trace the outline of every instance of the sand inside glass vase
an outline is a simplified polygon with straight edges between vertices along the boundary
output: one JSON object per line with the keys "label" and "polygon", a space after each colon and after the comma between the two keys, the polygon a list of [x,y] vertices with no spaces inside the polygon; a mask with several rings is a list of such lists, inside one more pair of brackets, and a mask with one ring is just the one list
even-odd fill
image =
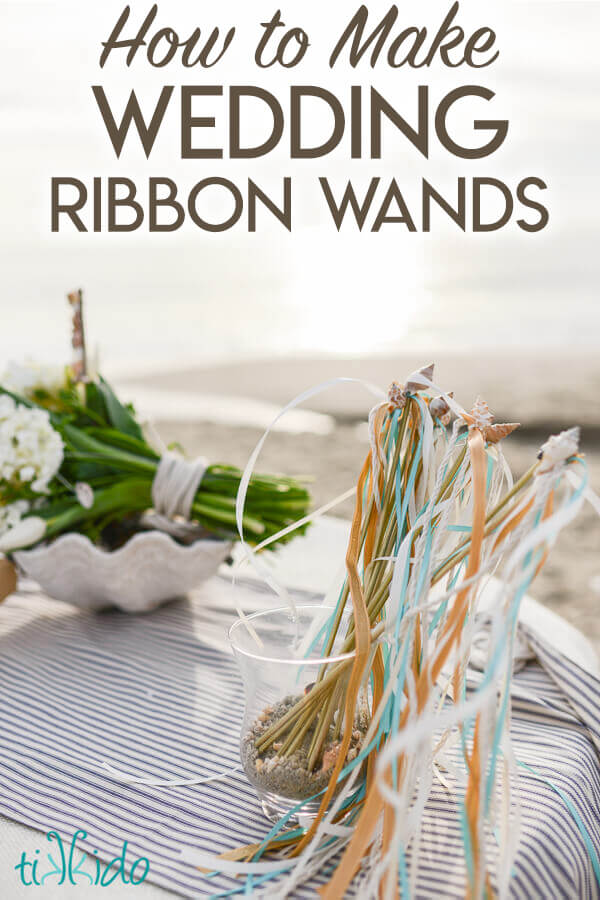
{"label": "sand inside glass vase", "polygon": [[[255,788],[265,813],[273,821],[294,809],[293,818],[315,815],[321,800],[317,795],[326,788],[339,755],[345,726],[342,713],[344,688],[354,655],[340,652],[348,627],[349,615],[345,614],[340,625],[338,637],[328,653],[324,655],[329,629],[335,613],[333,607],[315,606],[297,606],[295,616],[286,608],[262,612],[236,622],[230,631],[230,639],[244,682],[246,704],[241,736],[241,760],[246,775]],[[350,743],[344,764],[350,764],[358,757],[369,723],[369,709],[366,696],[361,696],[355,710]],[[323,715],[331,691],[323,690],[324,676],[339,672],[337,700],[331,699],[332,715],[325,723]],[[302,701],[305,711],[303,718],[289,719]]]}

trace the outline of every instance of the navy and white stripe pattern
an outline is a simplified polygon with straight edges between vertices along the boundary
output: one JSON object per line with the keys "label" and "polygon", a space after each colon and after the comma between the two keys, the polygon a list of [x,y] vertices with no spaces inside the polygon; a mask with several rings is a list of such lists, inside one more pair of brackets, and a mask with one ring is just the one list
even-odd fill
{"label": "navy and white stripe pattern", "polygon": [[[235,663],[225,648],[224,634],[234,615],[230,585],[215,578],[191,599],[173,603],[148,616],[133,617],[118,613],[86,614],[30,593],[10,598],[0,609],[0,813],[42,831],[56,829],[68,839],[81,827],[89,836],[78,845],[107,859],[116,855],[127,839],[131,857],[146,856],[151,861],[148,879],[186,896],[209,896],[240,885],[228,877],[208,878],[178,858],[185,847],[217,852],[261,839],[267,827],[252,789],[241,771],[208,785],[162,788],[126,785],[111,779],[100,767],[104,761],[133,775],[161,778],[190,777],[215,774],[238,765],[238,746],[243,698]],[[582,829],[597,852],[600,847],[600,682],[528,635],[539,659],[514,676],[511,728],[515,755],[520,764],[518,786],[521,814],[518,851],[511,883],[511,895],[518,898],[600,898],[600,894]],[[456,804],[441,785],[435,785],[426,812],[420,851],[417,893],[418,897],[464,897],[465,884],[461,834]],[[237,587],[237,599],[246,610],[272,604],[272,598],[254,589]],[[314,897],[314,885],[300,889],[294,896]]]}

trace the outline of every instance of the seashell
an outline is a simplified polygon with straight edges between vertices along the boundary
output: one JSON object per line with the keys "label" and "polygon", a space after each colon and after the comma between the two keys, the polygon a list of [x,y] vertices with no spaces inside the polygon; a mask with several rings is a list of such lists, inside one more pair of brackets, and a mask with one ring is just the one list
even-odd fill
{"label": "seashell", "polygon": [[520,425],[520,423],[506,423],[504,424],[494,424],[489,426],[483,430],[483,434],[486,441],[491,444],[495,444],[515,431]]}
{"label": "seashell", "polygon": [[321,771],[325,772],[334,766],[338,756],[340,747],[339,743],[335,743],[328,748],[324,753],[322,762]]}
{"label": "seashell", "polygon": [[203,539],[186,546],[179,544],[168,535],[158,531],[148,531],[137,534],[115,551],[107,551],[95,545],[86,537],[77,533],[67,533],[50,543],[14,552],[13,556],[20,568],[50,596],[88,610],[95,610],[115,606],[123,611],[135,613],[153,610],[168,600],[183,595],[216,573],[219,566],[231,552],[231,544],[226,541]]}
{"label": "seashell", "polygon": [[430,386],[426,382],[420,379],[420,376],[424,376],[428,381],[432,381],[434,372],[434,363],[427,365],[416,372],[411,374],[405,385],[405,392],[414,393],[427,388]]}
{"label": "seashell", "polygon": [[559,465],[578,453],[581,431],[579,427],[573,427],[573,428],[563,431],[557,435],[552,435],[542,446],[538,455],[541,463],[537,471],[540,474],[551,471],[555,466]]}
{"label": "seashell", "polygon": [[471,428],[479,429],[485,440],[490,444],[495,444],[515,431],[520,425],[520,423],[503,423],[494,424],[494,417],[489,408],[488,403],[478,396],[475,402],[470,417],[466,417]]}
{"label": "seashell", "polygon": [[403,409],[406,403],[406,394],[403,387],[397,382],[395,381],[391,383],[388,392],[388,398],[391,406],[395,409]]}
{"label": "seashell", "polygon": [[482,398],[478,397],[475,402],[471,414],[474,421],[474,425],[483,431],[486,428],[492,425],[494,418],[487,403]]}
{"label": "seashell", "polygon": [[[432,417],[440,419],[442,421],[450,416],[450,408],[446,400],[443,396],[438,396],[431,401],[429,405],[429,410]],[[449,392],[448,396],[452,398],[454,396],[453,392]],[[443,424],[448,424],[448,422],[443,422]]]}

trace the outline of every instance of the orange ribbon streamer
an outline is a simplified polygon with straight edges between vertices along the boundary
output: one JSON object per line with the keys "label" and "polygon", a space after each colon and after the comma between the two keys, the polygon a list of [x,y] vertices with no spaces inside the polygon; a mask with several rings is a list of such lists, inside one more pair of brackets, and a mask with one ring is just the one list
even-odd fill
{"label": "orange ribbon streamer", "polygon": [[[337,900],[344,895],[357,870],[371,840],[378,820],[386,804],[375,782],[367,796],[353,835],[330,882],[318,891],[325,900]],[[471,459],[473,486],[473,519],[471,533],[471,543],[465,581],[475,576],[479,569],[485,528],[486,504],[485,484],[486,480],[486,458],[483,437],[477,429],[471,429],[468,440]],[[417,702],[417,712],[421,713],[425,706],[432,686],[436,681],[451,651],[459,640],[468,606],[468,598],[472,588],[468,587],[461,590],[442,631],[439,642],[440,649],[438,653],[433,652],[433,662],[426,665],[420,673],[416,688]],[[407,704],[401,717],[400,730],[405,726],[409,715],[409,705]],[[402,766],[405,755],[400,755],[397,778],[402,778]],[[396,867],[393,863],[388,872],[388,878],[397,878]]]}
{"label": "orange ribbon streamer", "polygon": [[318,813],[307,832],[298,844],[291,856],[297,856],[312,839],[324,815],[336,789],[338,777],[345,763],[352,736],[357,698],[365,669],[369,659],[371,644],[370,621],[363,594],[361,581],[358,570],[358,562],[360,554],[360,536],[362,520],[362,496],[365,482],[371,469],[371,459],[369,455],[364,464],[357,485],[356,502],[346,559],[350,592],[353,608],[355,632],[355,656],[346,693],[344,708],[344,732],[334,768],[325,793],[321,801]]}

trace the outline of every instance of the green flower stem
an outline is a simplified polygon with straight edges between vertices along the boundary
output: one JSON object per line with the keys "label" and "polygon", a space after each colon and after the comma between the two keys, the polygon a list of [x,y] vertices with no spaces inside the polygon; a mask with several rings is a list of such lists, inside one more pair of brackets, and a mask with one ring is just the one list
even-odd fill
{"label": "green flower stem", "polygon": [[134,479],[121,481],[100,491],[95,492],[93,506],[87,510],[76,502],[63,512],[48,518],[48,524],[45,539],[50,538],[62,532],[70,530],[76,525],[120,510],[126,510],[133,513],[143,511],[151,505],[151,486],[147,480]]}
{"label": "green flower stem", "polygon": [[[158,467],[158,462],[102,442],[89,435],[66,426],[65,432],[75,450],[71,452],[73,458],[81,461],[98,462],[103,466],[137,474],[148,473],[154,477]],[[210,480],[204,489],[204,481],[192,506],[192,514],[207,525],[228,525],[235,533],[236,525],[236,496],[223,496],[210,493]],[[272,504],[267,496],[261,504],[275,513],[289,513],[290,517],[306,509],[306,500],[290,501],[282,497],[276,497]],[[243,527],[254,537],[262,537],[267,530],[264,522],[248,513],[243,519]],[[273,520],[273,533],[280,528],[278,520]],[[270,488],[277,480],[263,479],[263,484],[269,483]],[[236,474],[234,478],[236,495],[239,479]],[[257,491],[258,484],[250,487]]]}
{"label": "green flower stem", "polygon": [[[205,506],[201,500],[196,500],[192,505],[192,514],[200,520],[209,520],[224,524],[229,524],[233,529],[237,527],[236,517],[235,512],[227,509],[222,509],[212,506]],[[264,524],[260,521],[249,516],[244,516],[242,522],[243,528],[248,530],[255,536],[260,537],[264,534],[266,529]]]}

